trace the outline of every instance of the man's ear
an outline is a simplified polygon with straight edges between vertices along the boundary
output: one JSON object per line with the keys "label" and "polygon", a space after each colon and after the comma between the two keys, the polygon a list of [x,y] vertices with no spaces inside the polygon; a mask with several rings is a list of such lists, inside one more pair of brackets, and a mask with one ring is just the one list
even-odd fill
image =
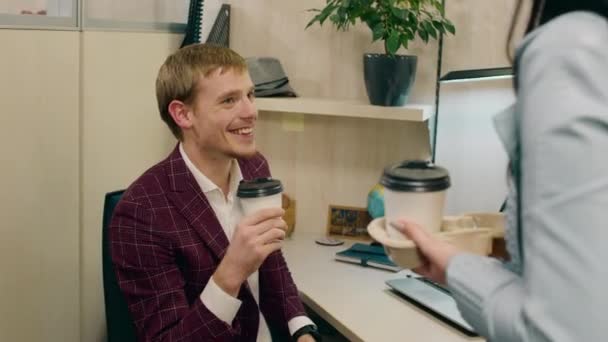
{"label": "man's ear", "polygon": [[183,129],[192,127],[192,110],[190,106],[181,101],[177,100],[170,101],[168,108],[169,112],[173,119],[176,124]]}

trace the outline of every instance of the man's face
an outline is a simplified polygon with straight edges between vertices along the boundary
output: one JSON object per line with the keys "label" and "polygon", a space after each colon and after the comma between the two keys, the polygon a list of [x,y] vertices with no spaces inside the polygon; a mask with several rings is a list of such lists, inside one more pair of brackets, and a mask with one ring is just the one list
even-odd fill
{"label": "man's face", "polygon": [[257,110],[255,106],[253,94],[254,86],[247,71],[241,72],[230,69],[222,71],[218,69],[206,77],[201,77],[199,81],[196,98],[192,106],[192,125],[190,133],[185,135],[185,139],[192,139],[199,151],[208,158],[216,159],[237,158],[245,158],[253,156],[256,151],[254,130],[257,118]]}

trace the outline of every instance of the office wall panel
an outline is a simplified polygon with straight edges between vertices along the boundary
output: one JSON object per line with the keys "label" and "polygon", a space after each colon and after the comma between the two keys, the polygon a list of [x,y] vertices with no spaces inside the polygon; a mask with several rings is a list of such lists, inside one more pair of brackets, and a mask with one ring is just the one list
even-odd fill
{"label": "office wall panel", "polygon": [[0,44],[3,48],[0,66],[0,159],[1,168],[0,187],[0,300],[0,341],[79,341],[79,192],[78,89],[79,53],[77,32],[63,32],[0,30]]}
{"label": "office wall panel", "polygon": [[81,247],[82,251],[81,267],[82,287],[82,341],[104,341],[105,335],[101,258],[101,231],[103,199],[106,192],[125,188],[149,167],[166,156],[175,144],[174,138],[159,116],[156,104],[154,86],[157,71],[165,58],[179,46],[182,35],[147,33],[91,32],[83,32],[82,37],[82,142],[82,212],[83,218]]}

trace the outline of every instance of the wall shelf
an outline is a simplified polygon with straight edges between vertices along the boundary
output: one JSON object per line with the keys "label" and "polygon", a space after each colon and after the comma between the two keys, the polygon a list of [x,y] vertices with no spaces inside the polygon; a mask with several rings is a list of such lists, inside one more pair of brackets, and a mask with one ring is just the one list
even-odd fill
{"label": "wall shelf", "polygon": [[280,98],[256,98],[256,104],[259,111],[264,112],[295,113],[309,115],[317,115],[387,120],[408,121],[422,122],[428,119],[433,115],[432,110],[432,106],[411,104],[403,107],[388,107],[371,105],[355,101],[311,98]]}
{"label": "wall shelf", "polygon": [[452,71],[441,77],[439,81],[440,83],[457,82],[473,81],[482,80],[512,78],[513,76],[513,69],[510,67],[501,67],[499,68],[473,69]]}

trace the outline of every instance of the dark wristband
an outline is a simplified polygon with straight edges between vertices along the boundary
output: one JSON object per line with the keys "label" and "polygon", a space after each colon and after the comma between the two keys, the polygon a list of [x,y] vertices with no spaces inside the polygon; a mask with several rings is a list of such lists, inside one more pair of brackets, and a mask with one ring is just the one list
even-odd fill
{"label": "dark wristband", "polygon": [[322,341],[321,336],[316,327],[317,326],[311,325],[306,325],[296,331],[293,335],[293,341],[297,341],[301,336],[308,334],[312,336],[314,340],[318,342]]}

